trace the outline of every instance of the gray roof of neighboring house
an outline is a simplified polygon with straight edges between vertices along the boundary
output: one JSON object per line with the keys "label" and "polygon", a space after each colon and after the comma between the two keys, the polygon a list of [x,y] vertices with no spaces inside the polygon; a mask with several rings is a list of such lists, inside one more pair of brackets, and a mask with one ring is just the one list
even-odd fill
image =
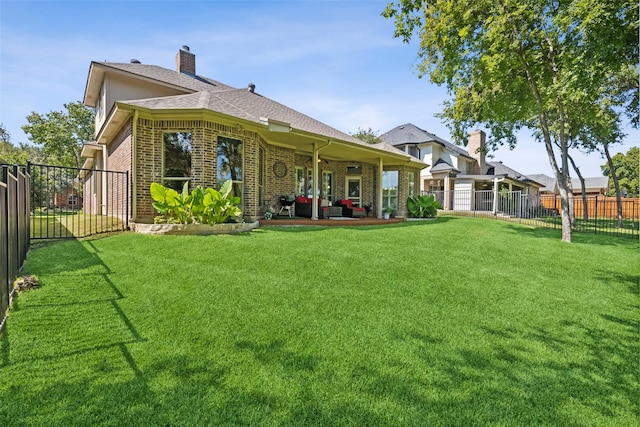
{"label": "gray roof of neighboring house", "polygon": [[531,180],[532,178],[517,171],[505,165],[501,161],[497,162],[486,162],[486,164],[494,168],[494,175],[505,175],[510,178],[515,179],[522,181],[527,180]]}
{"label": "gray roof of neighboring house", "polygon": [[[588,189],[608,189],[609,185],[609,178],[605,176],[600,177],[588,177],[584,178],[585,182],[585,187]],[[555,192],[556,183],[556,179],[543,174],[533,174],[528,177],[545,185],[542,191]],[[573,178],[571,181],[571,185],[573,189],[581,189],[581,183],[579,178]]]}
{"label": "gray roof of neighboring house", "polygon": [[544,174],[531,174],[533,175],[528,175],[530,178],[542,184],[544,184],[540,191],[554,192],[555,184],[555,179]]}
{"label": "gray roof of neighboring house", "polygon": [[466,150],[418,127],[410,123],[398,126],[391,130],[381,135],[380,134],[380,139],[392,145],[418,144],[425,143],[434,142],[461,155],[472,158]]}
{"label": "gray roof of neighboring house", "polygon": [[[585,183],[585,188],[600,188],[609,189],[609,178],[605,176],[600,177],[584,177]],[[581,183],[579,178],[573,178],[571,181],[572,187],[573,189],[581,188]]]}
{"label": "gray roof of neighboring house", "polygon": [[438,159],[431,169],[430,170],[431,173],[448,172],[460,172],[460,170],[454,167],[443,159]]}

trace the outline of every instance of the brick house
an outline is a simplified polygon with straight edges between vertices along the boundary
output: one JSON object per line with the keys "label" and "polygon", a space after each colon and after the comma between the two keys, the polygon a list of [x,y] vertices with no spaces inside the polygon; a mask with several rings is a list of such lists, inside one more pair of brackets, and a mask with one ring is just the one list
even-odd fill
{"label": "brick house", "polygon": [[[263,216],[267,206],[276,206],[280,195],[304,195],[313,199],[313,218],[317,218],[317,202],[350,199],[355,204],[371,206],[375,216],[382,217],[382,209],[388,205],[396,206],[398,216],[406,216],[406,196],[417,191],[417,180],[422,169],[429,166],[420,160],[386,143],[369,144],[259,94],[253,84],[238,89],[196,74],[195,56],[186,45],[176,54],[176,70],[171,70],[133,60],[129,63],[91,62],[84,97],[84,104],[96,109],[95,141],[83,147],[84,168],[96,171],[83,174],[85,190],[95,198],[100,198],[99,170],[130,171],[129,219],[133,222],[150,223],[155,215],[149,191],[150,183],[155,182],[180,189],[185,184],[218,188],[222,181],[232,179],[235,194],[240,196],[245,219],[253,221]],[[110,209],[103,206],[103,215]]]}

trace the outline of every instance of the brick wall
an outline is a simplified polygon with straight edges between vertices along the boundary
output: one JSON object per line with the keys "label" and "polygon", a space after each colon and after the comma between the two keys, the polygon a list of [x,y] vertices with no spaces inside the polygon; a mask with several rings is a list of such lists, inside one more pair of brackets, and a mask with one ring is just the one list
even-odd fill
{"label": "brick wall", "polygon": [[132,212],[131,203],[127,213],[127,191],[130,195],[132,191],[131,177],[132,161],[132,121],[128,120],[123,126],[112,142],[107,148],[108,158],[107,167],[108,171],[129,172],[129,188],[127,188],[126,176],[119,174],[102,174],[105,181],[106,193],[101,195],[100,206],[96,206],[98,212],[103,211],[106,215],[122,217],[124,214],[131,218]]}
{"label": "brick wall", "polygon": [[[257,133],[246,130],[239,126],[231,126],[204,120],[156,120],[145,118],[138,118],[136,130],[135,177],[135,188],[130,189],[136,201],[133,220],[137,222],[152,222],[157,213],[153,210],[149,187],[154,182],[162,183],[164,143],[162,135],[166,132],[192,132],[191,187],[198,186],[217,188],[217,144],[219,136],[243,140],[243,209],[245,220],[251,221],[263,217],[265,205],[277,206],[280,195],[295,194],[295,166],[304,167],[306,171],[313,166],[311,156],[299,155],[291,149],[267,144]],[[377,208],[378,165],[341,161],[322,162],[318,171],[329,170],[334,173],[334,198],[340,199],[345,197],[345,184],[348,166],[361,165],[361,190],[362,204],[372,204],[375,213]],[[109,147],[109,170],[131,170],[131,152],[132,146],[131,123],[128,123]],[[407,167],[393,168],[399,171],[399,199],[398,214],[403,216],[406,210],[407,184]],[[272,167],[276,161],[282,161],[288,170],[284,177],[276,177]],[[260,166],[264,175],[264,200],[260,201],[259,186]],[[260,148],[264,150],[264,164],[260,165]],[[412,168],[418,177],[420,169]]]}
{"label": "brick wall", "polygon": [[[262,146],[266,152],[266,164],[265,197],[272,197],[276,194],[290,192],[293,187],[293,151],[279,147],[268,146],[255,132],[248,131],[240,127],[229,126],[204,120],[160,120],[138,119],[136,148],[137,180],[136,190],[137,204],[136,221],[141,222],[152,222],[155,215],[149,191],[151,182],[162,182],[163,170],[163,153],[164,149],[163,134],[167,132],[191,132],[192,140],[191,187],[198,186],[217,188],[217,137],[222,136],[243,141],[243,164],[244,168],[243,185],[243,200],[242,209],[247,220],[254,220],[263,215],[263,209],[260,205],[258,190],[259,182],[259,150]],[[270,172],[270,167],[276,159],[280,159],[288,165],[288,174],[282,179],[275,178]],[[290,177],[290,185],[286,179]]]}

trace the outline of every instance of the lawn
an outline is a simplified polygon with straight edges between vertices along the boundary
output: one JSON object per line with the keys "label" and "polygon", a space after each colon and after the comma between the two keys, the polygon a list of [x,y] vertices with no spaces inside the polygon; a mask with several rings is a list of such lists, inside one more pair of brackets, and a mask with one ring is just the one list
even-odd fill
{"label": "lawn", "polygon": [[367,426],[486,425],[635,426],[639,413],[640,295],[640,254],[638,241],[576,234],[572,244],[561,243],[558,230],[538,229],[495,220],[447,217],[434,221],[377,227],[333,228],[261,228],[246,235],[197,237],[120,234],[108,238],[54,243],[31,251],[24,271],[38,276],[41,287],[19,295],[10,311],[5,332],[0,338],[0,425],[38,426],[135,425]]}
{"label": "lawn", "polygon": [[124,230],[126,226],[123,221],[116,217],[103,215],[85,214],[81,211],[67,212],[48,212],[43,213],[38,211],[33,213],[30,218],[30,235],[32,239],[61,238],[70,238],[74,236],[84,237],[93,234]]}

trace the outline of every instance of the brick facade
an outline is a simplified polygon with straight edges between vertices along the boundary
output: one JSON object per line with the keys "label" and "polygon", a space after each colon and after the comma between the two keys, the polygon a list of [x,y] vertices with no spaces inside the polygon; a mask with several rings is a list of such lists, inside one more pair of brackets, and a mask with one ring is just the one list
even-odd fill
{"label": "brick facade", "polygon": [[[129,205],[130,216],[134,222],[151,223],[157,214],[153,208],[149,189],[152,182],[163,183],[164,132],[191,132],[191,187],[198,186],[217,188],[217,143],[220,136],[243,141],[243,198],[241,207],[248,222],[262,217],[266,206],[277,207],[280,195],[294,194],[296,186],[295,179],[296,166],[304,168],[305,178],[312,167],[312,157],[295,153],[292,149],[268,144],[257,133],[244,129],[240,126],[231,126],[202,119],[184,120],[156,120],[149,118],[137,118],[135,133],[132,120],[127,122],[108,147],[108,170],[131,172],[129,193],[131,201]],[[323,171],[331,171],[333,175],[333,200],[345,198],[348,166],[361,166],[361,205],[372,205],[374,215],[377,211],[378,165],[356,162],[324,160],[317,169],[321,177]],[[419,177],[420,169],[402,166],[388,168],[399,171],[398,216],[404,216],[406,212],[407,182],[407,172],[412,169]],[[272,170],[276,160],[286,164],[286,175],[278,178]],[[121,212],[121,204],[125,202],[123,192],[110,202]],[[260,184],[261,173],[264,178],[262,188]],[[260,163],[261,150],[264,162]]]}

